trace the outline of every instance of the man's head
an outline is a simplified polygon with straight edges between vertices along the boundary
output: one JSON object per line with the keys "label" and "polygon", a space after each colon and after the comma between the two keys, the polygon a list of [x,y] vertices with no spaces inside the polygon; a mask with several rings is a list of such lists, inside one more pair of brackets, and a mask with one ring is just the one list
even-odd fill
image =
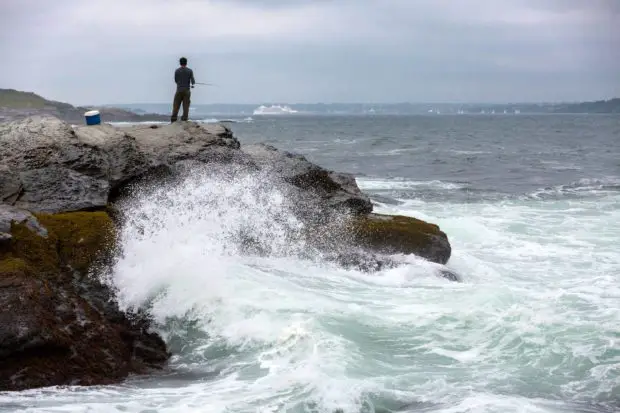
{"label": "man's head", "polygon": [[187,59],[185,57],[181,57],[179,61],[181,66],[186,66],[187,64]]}

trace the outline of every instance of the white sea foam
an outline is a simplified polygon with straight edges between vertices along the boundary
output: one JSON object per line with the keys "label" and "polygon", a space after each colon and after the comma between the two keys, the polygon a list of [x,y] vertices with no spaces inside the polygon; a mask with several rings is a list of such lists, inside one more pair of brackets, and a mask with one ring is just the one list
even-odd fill
{"label": "white sea foam", "polygon": [[[89,388],[59,388],[0,394],[0,411],[53,412],[335,412],[371,412],[381,408],[405,412],[532,412],[607,411],[620,394],[620,345],[617,334],[620,317],[620,254],[616,246],[620,229],[620,194],[611,192],[604,197],[549,200],[528,198],[466,204],[402,200],[401,205],[382,205],[377,212],[411,215],[439,224],[449,235],[454,252],[448,266],[462,274],[465,282],[456,284],[434,276],[436,266],[410,256],[396,257],[410,264],[372,274],[343,269],[331,264],[299,259],[295,254],[306,246],[286,235],[301,228],[285,196],[263,176],[239,175],[232,177],[194,175],[181,185],[141,197],[131,210],[121,238],[123,251],[111,275],[124,308],[148,304],[162,332],[175,350],[172,376],[130,381],[127,385]],[[362,188],[398,189],[405,185],[427,185],[445,188],[445,182],[419,183],[414,181],[360,180]],[[270,247],[272,255],[258,256],[241,252],[239,233],[252,236]]]}
{"label": "white sea foam", "polygon": [[427,181],[418,181],[402,178],[395,177],[390,179],[364,178],[357,178],[358,185],[362,191],[387,190],[412,189],[427,188],[432,188],[448,190],[465,188],[465,185],[451,182],[445,182],[437,180]]}
{"label": "white sea foam", "polygon": [[546,188],[542,188],[527,195],[530,197],[538,199],[549,197],[564,195],[572,196],[577,195],[593,196],[598,195],[605,195],[620,192],[620,177],[616,176],[609,176],[597,179],[584,178],[566,185],[562,185]]}

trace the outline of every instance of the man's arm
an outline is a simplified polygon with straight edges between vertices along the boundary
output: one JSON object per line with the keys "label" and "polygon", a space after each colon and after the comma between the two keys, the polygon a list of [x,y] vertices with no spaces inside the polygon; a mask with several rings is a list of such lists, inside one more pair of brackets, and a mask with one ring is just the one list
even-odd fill
{"label": "man's arm", "polygon": [[174,76],[174,80],[177,85],[178,85],[179,79],[178,80],[179,74],[178,68],[176,71],[175,69]]}
{"label": "man's arm", "polygon": [[190,75],[191,75],[190,79],[193,87],[194,84],[195,85],[196,82],[195,81],[194,77],[193,70],[189,69],[191,70]]}

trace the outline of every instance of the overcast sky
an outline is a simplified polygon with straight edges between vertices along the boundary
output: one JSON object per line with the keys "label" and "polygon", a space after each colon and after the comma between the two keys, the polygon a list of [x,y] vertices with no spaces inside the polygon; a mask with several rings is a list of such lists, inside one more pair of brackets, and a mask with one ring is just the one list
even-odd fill
{"label": "overcast sky", "polygon": [[77,104],[156,102],[169,102],[174,92],[173,74],[180,56],[186,56],[198,82],[213,82],[219,87],[194,89],[193,103],[330,102],[479,102],[592,100],[620,96],[620,0],[43,0],[0,0],[0,87],[32,91],[49,98]]}

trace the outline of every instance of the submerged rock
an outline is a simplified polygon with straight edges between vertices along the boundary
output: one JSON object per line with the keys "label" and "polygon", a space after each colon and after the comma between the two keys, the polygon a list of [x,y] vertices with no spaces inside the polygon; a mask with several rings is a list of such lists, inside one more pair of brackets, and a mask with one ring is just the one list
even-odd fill
{"label": "submerged rock", "polygon": [[397,267],[401,264],[387,256],[381,256],[366,252],[357,251],[355,252],[338,253],[334,258],[328,256],[327,258],[337,263],[344,268],[349,269],[354,269],[363,272],[376,272]]}
{"label": "submerged rock", "polygon": [[[0,246],[0,329],[0,390],[17,390],[43,386],[77,384],[91,385],[112,383],[124,378],[130,373],[142,373],[161,366],[169,357],[165,344],[158,336],[147,331],[147,324],[141,319],[132,320],[120,311],[114,301],[112,291],[88,274],[90,268],[106,258],[105,254],[114,242],[114,226],[105,212],[80,212],[54,215],[40,214],[35,216],[13,208],[10,212],[15,219],[11,225],[11,241]],[[0,209],[6,215],[7,207],[3,205]]]}
{"label": "submerged rock", "polygon": [[461,276],[457,273],[451,270],[445,269],[440,269],[439,272],[440,276],[448,280],[456,282],[462,282],[463,280]]}

